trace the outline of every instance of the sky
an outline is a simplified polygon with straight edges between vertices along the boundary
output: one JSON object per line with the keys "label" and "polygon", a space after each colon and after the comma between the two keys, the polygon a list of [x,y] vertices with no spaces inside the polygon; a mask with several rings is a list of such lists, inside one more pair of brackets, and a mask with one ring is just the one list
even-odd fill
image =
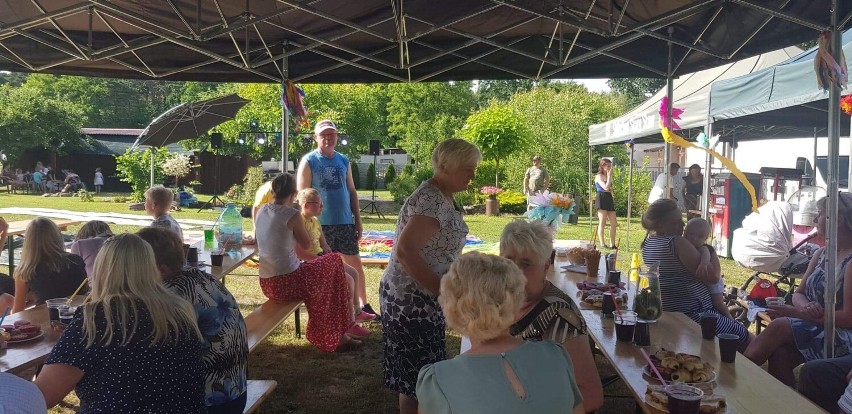
{"label": "sky", "polygon": [[607,84],[608,79],[572,79],[576,82],[585,86],[591,92],[610,92],[610,88]]}

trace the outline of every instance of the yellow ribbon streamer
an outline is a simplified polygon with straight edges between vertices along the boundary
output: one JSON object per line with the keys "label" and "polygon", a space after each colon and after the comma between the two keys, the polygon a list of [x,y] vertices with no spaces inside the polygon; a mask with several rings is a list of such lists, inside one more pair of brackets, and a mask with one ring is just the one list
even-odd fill
{"label": "yellow ribbon streamer", "polygon": [[696,145],[673,132],[667,128],[662,127],[661,132],[664,139],[667,143],[684,147],[691,147],[701,149],[717,159],[742,183],[750,195],[752,204],[752,211],[757,211],[758,205],[755,189],[746,177],[733,162],[715,151],[711,149]]}

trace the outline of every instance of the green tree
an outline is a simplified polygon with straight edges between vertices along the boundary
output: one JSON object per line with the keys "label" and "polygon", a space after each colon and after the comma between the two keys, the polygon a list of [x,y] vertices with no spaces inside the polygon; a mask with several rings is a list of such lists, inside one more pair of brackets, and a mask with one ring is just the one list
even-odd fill
{"label": "green tree", "polygon": [[527,79],[513,79],[511,80],[483,80],[478,82],[476,90],[476,97],[479,107],[486,107],[493,99],[501,102],[508,102],[515,93],[528,91],[534,88],[536,84],[533,80]]}
{"label": "green tree", "polygon": [[360,189],[360,172],[357,163],[353,162],[350,163],[352,174],[353,180],[356,187],[356,189]]}
{"label": "green tree", "polygon": [[387,167],[384,177],[384,182],[385,188],[389,188],[387,187],[393,182],[396,177],[396,173],[395,168],[392,164]]}
{"label": "green tree", "polygon": [[528,139],[528,132],[523,121],[509,106],[493,101],[489,106],[469,116],[465,125],[461,131],[461,135],[478,146],[483,155],[484,159],[495,160],[495,186],[499,187],[500,160],[512,155],[525,147]]}
{"label": "green tree", "polygon": [[[624,111],[623,101],[608,94],[590,93],[583,88],[575,85],[564,85],[559,88],[541,87],[528,92],[515,95],[508,104],[523,121],[533,136],[531,144],[506,159],[505,170],[512,188],[521,189],[524,173],[530,165],[530,160],[533,155],[541,155],[544,165],[553,179],[551,189],[563,192],[574,192],[581,196],[587,191],[590,181],[588,167],[588,126],[613,118]],[[617,164],[627,161],[627,154],[622,144],[611,146],[594,147],[593,156],[598,157],[604,155],[617,157]]]}
{"label": "green tree", "polygon": [[428,164],[433,150],[437,143],[454,135],[463,125],[466,118],[474,107],[476,101],[470,82],[459,82],[437,83],[424,82],[419,83],[392,84],[387,86],[389,99],[387,105],[388,133],[398,139],[397,145],[405,149],[418,165]]}
{"label": "green tree", "polygon": [[366,184],[366,190],[372,190],[376,188],[376,173],[375,166],[373,163],[369,163],[367,171]]}
{"label": "green tree", "polygon": [[65,100],[44,95],[33,89],[19,88],[6,84],[0,86],[0,151],[4,152],[10,160],[14,160],[26,149],[39,147],[46,148],[61,154],[65,153],[86,144],[80,137],[81,117],[82,112],[79,106]]}
{"label": "green tree", "polygon": [[666,86],[666,79],[662,78],[612,78],[607,83],[608,85],[616,95],[623,96],[626,101],[627,107],[631,108],[643,102],[659,91],[662,88]]}
{"label": "green tree", "polygon": [[149,188],[150,182],[151,160],[151,151],[154,150],[154,183],[162,183],[165,177],[162,167],[165,162],[171,155],[165,147],[161,147],[140,151],[139,150],[131,151],[129,148],[124,154],[116,156],[116,168],[119,179],[130,184],[132,191],[131,198],[137,201],[144,199],[144,192]]}

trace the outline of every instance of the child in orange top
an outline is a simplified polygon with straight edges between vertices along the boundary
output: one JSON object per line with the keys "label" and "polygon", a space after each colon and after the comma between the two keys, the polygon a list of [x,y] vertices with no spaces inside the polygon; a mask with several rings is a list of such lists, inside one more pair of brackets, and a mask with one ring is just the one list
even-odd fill
{"label": "child in orange top", "polygon": [[[312,243],[309,249],[305,250],[297,245],[296,252],[298,257],[304,261],[316,259],[318,256],[326,254],[333,254],[323,234],[321,225],[317,217],[322,213],[323,205],[320,194],[316,189],[310,188],[306,188],[299,191],[297,195],[297,200],[299,204],[301,213],[307,230],[312,239]],[[360,322],[369,321],[375,319],[376,315],[365,312],[358,307],[358,301],[354,287],[354,279],[357,275],[357,271],[352,267],[344,263],[344,269],[347,275],[349,286],[353,296],[352,304],[356,322]]]}

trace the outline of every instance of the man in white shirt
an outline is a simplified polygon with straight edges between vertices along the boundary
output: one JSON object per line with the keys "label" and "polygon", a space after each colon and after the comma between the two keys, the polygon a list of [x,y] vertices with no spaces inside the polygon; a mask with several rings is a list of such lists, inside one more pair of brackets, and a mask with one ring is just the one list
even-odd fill
{"label": "man in white shirt", "polygon": [[33,414],[42,414],[48,412],[43,394],[37,386],[31,382],[9,373],[0,373],[0,413]]}
{"label": "man in white shirt", "polygon": [[[669,172],[658,175],[654,184],[649,194],[648,203],[650,204],[662,198],[668,198],[677,200],[674,189],[675,189],[675,183],[673,178],[677,176],[680,166],[678,163],[671,163],[669,167]],[[668,181],[668,196],[665,196],[667,183]]]}

